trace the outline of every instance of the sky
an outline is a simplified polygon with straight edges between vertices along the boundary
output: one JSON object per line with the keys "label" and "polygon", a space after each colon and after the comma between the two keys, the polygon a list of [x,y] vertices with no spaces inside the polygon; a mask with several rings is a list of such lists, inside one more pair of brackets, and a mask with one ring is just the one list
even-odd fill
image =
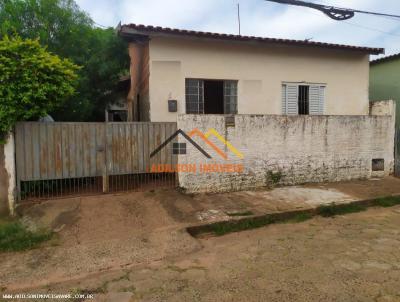
{"label": "sky", "polygon": [[[238,34],[237,4],[240,3],[241,29],[241,34],[255,36],[295,39],[311,39],[315,41],[385,48],[387,56],[400,52],[400,19],[357,14],[354,18],[346,21],[335,21],[326,16],[321,12],[307,8],[285,5],[259,0],[75,0],[80,7],[88,13],[98,25],[115,27],[120,21],[124,24],[132,23],[211,32]],[[312,2],[326,4],[342,7],[400,15],[400,0],[308,0]],[[373,55],[372,59],[378,57]]]}

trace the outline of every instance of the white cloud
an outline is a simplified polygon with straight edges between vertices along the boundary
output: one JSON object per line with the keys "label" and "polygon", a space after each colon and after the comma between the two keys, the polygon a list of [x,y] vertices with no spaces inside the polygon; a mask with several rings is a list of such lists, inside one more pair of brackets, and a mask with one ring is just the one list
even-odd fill
{"label": "white cloud", "polygon": [[[77,0],[78,4],[91,15],[95,22],[109,26],[115,26],[120,20],[124,23],[134,23],[218,32],[234,33],[238,31],[236,6],[239,1],[241,8],[242,34],[275,37],[299,39],[312,38],[316,41],[383,47],[387,48],[387,53],[393,53],[400,50],[400,21],[391,19],[357,14],[355,18],[345,21],[334,21],[318,11],[306,8],[282,5],[261,0],[125,0],[96,0]],[[315,2],[357,9],[386,12],[400,15],[400,6],[398,0],[388,0],[384,1],[376,0],[316,0]],[[382,32],[391,32],[395,35],[390,35]]]}

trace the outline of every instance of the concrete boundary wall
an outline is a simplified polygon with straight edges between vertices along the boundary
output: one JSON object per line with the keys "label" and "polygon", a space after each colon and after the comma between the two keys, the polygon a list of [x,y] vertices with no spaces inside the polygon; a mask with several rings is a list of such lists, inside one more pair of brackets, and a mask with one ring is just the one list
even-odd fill
{"label": "concrete boundary wall", "polygon": [[[235,115],[234,126],[230,123],[226,124],[226,117],[219,115],[179,115],[178,120],[178,128],[188,133],[194,129],[207,133],[211,129],[215,129],[222,137],[243,154],[243,160],[235,155],[230,148],[213,135],[209,135],[209,140],[228,155],[228,160],[224,159],[199,137],[193,137],[197,143],[210,153],[212,158],[208,159],[188,143],[186,155],[179,155],[179,164],[197,164],[198,168],[195,173],[179,172],[179,185],[189,192],[221,192],[251,189],[268,185],[271,181],[286,185],[292,185],[313,182],[333,182],[385,176],[393,173],[394,161],[394,103],[389,101],[371,104],[371,113],[376,115],[356,116],[292,116],[270,115]],[[199,165],[214,164],[219,165],[234,164],[243,166],[243,172],[216,172],[204,173]],[[373,161],[383,164],[384,171],[372,171]]]}

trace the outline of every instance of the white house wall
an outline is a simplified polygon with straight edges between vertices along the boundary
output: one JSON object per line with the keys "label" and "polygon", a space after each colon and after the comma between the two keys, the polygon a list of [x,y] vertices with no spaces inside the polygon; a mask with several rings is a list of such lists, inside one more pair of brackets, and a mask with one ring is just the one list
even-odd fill
{"label": "white house wall", "polygon": [[[185,78],[218,79],[225,79],[238,80],[238,114],[282,114],[281,104],[282,82],[305,82],[326,84],[326,94],[324,115],[367,115],[369,108],[368,92],[369,78],[369,56],[363,53],[348,51],[306,47],[253,44],[194,39],[152,37],[150,41],[150,101],[151,121],[176,121],[177,114],[185,112]],[[178,113],[173,113],[168,112],[167,99],[174,99],[178,100]]]}

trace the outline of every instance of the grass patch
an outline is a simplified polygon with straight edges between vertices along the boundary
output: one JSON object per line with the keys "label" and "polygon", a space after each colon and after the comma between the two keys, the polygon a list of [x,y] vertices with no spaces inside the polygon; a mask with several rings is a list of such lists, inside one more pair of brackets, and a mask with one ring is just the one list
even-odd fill
{"label": "grass patch", "polygon": [[213,233],[218,236],[224,235],[228,233],[236,232],[258,228],[271,224],[276,223],[298,223],[303,222],[312,218],[314,216],[310,213],[304,212],[301,212],[290,215],[281,215],[283,216],[268,215],[251,218],[248,218],[237,221],[225,221],[220,223],[216,223],[209,226],[208,231]]}
{"label": "grass patch", "polygon": [[400,196],[388,196],[390,197],[385,197],[379,198],[375,200],[375,205],[377,206],[386,207],[390,207],[398,205],[400,205]]}
{"label": "grass patch", "polygon": [[26,229],[21,223],[13,221],[8,222],[4,222],[0,223],[0,252],[20,251],[35,248],[41,243],[48,240],[52,238],[52,233],[45,231],[32,232]]}
{"label": "grass patch", "polygon": [[227,215],[232,217],[241,216],[250,216],[255,214],[251,211],[245,211],[243,212],[235,212],[227,213]]}
{"label": "grass patch", "polygon": [[325,205],[318,207],[316,211],[318,215],[322,216],[323,217],[332,217],[337,215],[341,215],[360,212],[367,210],[367,206],[358,204],[348,204],[338,205],[332,204],[330,205]]}
{"label": "grass patch", "polygon": [[[400,196],[389,196],[370,200],[360,201],[347,204],[333,204],[320,206],[314,210],[297,211],[271,214],[254,217],[245,217],[238,220],[223,221],[205,225],[190,227],[186,230],[194,237],[198,237],[204,234],[212,234],[217,236],[221,236],[229,233],[236,232],[258,228],[275,223],[299,223],[310,219],[316,216],[329,217],[333,217],[337,215],[342,215],[361,212],[366,210],[370,207],[390,207],[400,205]],[[232,213],[232,216],[245,216],[244,213]],[[249,210],[249,215],[254,215]]]}
{"label": "grass patch", "polygon": [[300,223],[308,220],[314,217],[313,216],[311,213],[300,213],[293,216],[293,217],[283,221],[285,223]]}
{"label": "grass patch", "polygon": [[212,230],[217,236],[221,236],[226,234],[228,233],[237,232],[250,229],[259,228],[272,223],[276,221],[269,216],[261,216],[263,217],[259,217],[252,219],[241,220],[234,222],[224,222],[213,225]]}

